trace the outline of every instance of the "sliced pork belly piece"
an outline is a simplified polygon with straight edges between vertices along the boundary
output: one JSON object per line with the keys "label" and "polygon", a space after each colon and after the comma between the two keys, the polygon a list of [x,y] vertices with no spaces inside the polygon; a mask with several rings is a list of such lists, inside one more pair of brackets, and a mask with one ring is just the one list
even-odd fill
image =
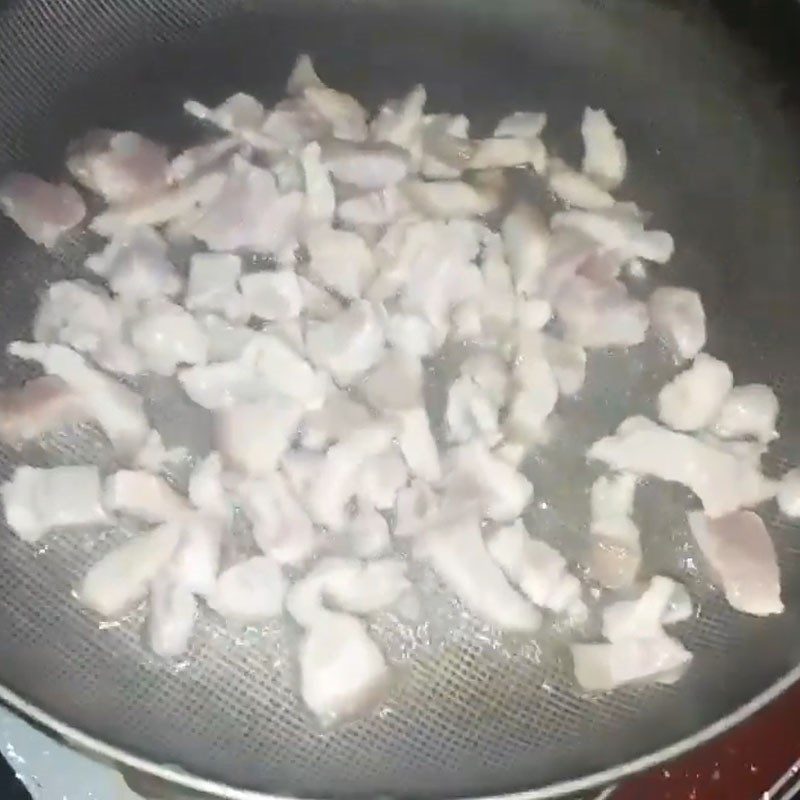
{"label": "sliced pork belly piece", "polygon": [[482,326],[484,334],[491,340],[501,340],[513,326],[518,308],[511,268],[506,259],[503,238],[498,234],[492,232],[486,235],[483,244],[483,250],[481,262],[481,271],[483,278],[483,289],[481,298],[482,308]]}
{"label": "sliced pork belly piece", "polygon": [[104,487],[103,501],[106,508],[111,512],[133,516],[151,523],[159,523],[181,518],[189,512],[190,506],[187,500],[176,492],[162,477],[140,470],[120,470],[107,478]]}
{"label": "sliced pork belly piece", "polygon": [[158,193],[166,188],[169,165],[165,147],[134,132],[127,131],[93,130],[69,146],[67,156],[67,167],[73,176],[84,186],[100,195],[110,204],[126,203]]}
{"label": "sliced pork belly piece", "polygon": [[447,587],[477,616],[492,625],[506,631],[531,633],[537,630],[542,620],[538,611],[514,590],[498,565],[492,558],[483,541],[479,518],[466,515],[449,524],[427,532],[415,540],[414,557],[428,563]]}
{"label": "sliced pork belly piece", "polygon": [[244,303],[238,288],[238,283],[241,272],[241,257],[232,254],[198,253],[191,257],[188,283],[184,302],[187,309],[194,312],[198,310],[218,312],[224,317],[233,322],[244,322]]}
{"label": "sliced pork belly piece", "polygon": [[656,637],[663,632],[663,626],[685,620],[691,617],[693,610],[691,600],[684,586],[665,576],[655,576],[637,599],[618,601],[609,605],[603,611],[602,635],[610,642]]}
{"label": "sliced pork belly piece", "polygon": [[611,519],[617,517],[630,517],[633,513],[636,486],[637,482],[636,476],[630,473],[623,473],[612,477],[601,476],[593,484],[591,490],[591,520]]}
{"label": "sliced pork belly piece", "polygon": [[677,640],[662,634],[654,637],[646,638],[627,639],[614,643],[572,644],[571,649],[576,679],[581,687],[588,691],[608,691],[625,684],[639,682],[675,683],[685,672],[693,656]]}
{"label": "sliced pork belly piece", "polygon": [[184,514],[180,521],[181,532],[179,542],[169,563],[162,574],[172,583],[202,597],[210,596],[215,587],[220,568],[222,546],[225,533],[224,521],[211,515],[203,512]]}
{"label": "sliced pork belly piece", "polygon": [[325,591],[328,583],[342,576],[347,579],[359,573],[361,568],[360,562],[348,558],[338,557],[327,557],[318,562],[308,573],[290,587],[286,600],[286,609],[297,624],[305,628],[311,627],[314,623],[323,621],[329,613],[326,603]]}
{"label": "sliced pork belly piece", "polygon": [[456,180],[428,181],[410,180],[404,184],[403,189],[411,204],[423,214],[437,219],[454,219],[481,216],[493,210],[498,205],[498,197],[492,192],[486,189],[480,189],[468,183]]}
{"label": "sliced pork belly piece", "polygon": [[417,85],[407,94],[403,98],[387,101],[380,109],[370,124],[370,137],[376,141],[390,142],[409,151],[413,156],[420,146],[420,140],[423,126],[424,108],[427,98],[425,86]]}
{"label": "sliced pork belly piece", "polygon": [[699,353],[689,368],[682,372],[662,388],[658,396],[658,408],[660,420],[674,429],[684,431],[694,431],[705,427],[712,423],[719,413],[733,386],[733,375],[727,364],[704,353]]}
{"label": "sliced pork belly piece", "polygon": [[338,205],[336,212],[336,216],[340,223],[349,228],[358,229],[365,226],[386,226],[394,222],[409,211],[407,200],[401,190],[395,186],[390,186],[385,189],[357,194],[342,200]]}
{"label": "sliced pork belly piece", "polygon": [[244,512],[251,522],[253,537],[260,550],[281,564],[297,566],[307,560],[317,548],[318,540],[313,524],[288,481],[278,471],[262,478],[243,480],[237,484],[235,491]]}
{"label": "sliced pork belly piece", "polygon": [[780,594],[780,574],[775,549],[766,527],[758,515],[750,511],[738,511],[713,518],[701,512],[690,512],[689,517],[690,527],[695,539],[731,606],[745,613],[760,616],[783,613],[784,607]]}
{"label": "sliced pork belly piece", "polygon": [[[552,230],[549,236],[544,262],[538,281],[537,293],[554,306],[560,294],[569,284],[571,280],[577,276],[604,284],[614,280],[607,270],[599,270],[603,275],[596,275],[597,270],[593,263],[610,257],[614,251],[607,251],[582,232],[566,227]],[[619,257],[614,255],[614,264],[621,264]]]}
{"label": "sliced pork belly piece", "polygon": [[203,407],[213,411],[256,401],[274,393],[264,376],[253,370],[252,341],[243,348],[241,355],[233,360],[217,362],[203,366],[186,368],[179,371],[178,378],[182,387],[191,400]]}
{"label": "sliced pork belly piece", "polygon": [[[292,153],[288,151],[274,156],[270,160],[270,169],[274,175],[279,193],[284,194],[305,190],[305,177],[301,159]],[[308,208],[311,198],[307,197],[304,202],[304,216]]]}
{"label": "sliced pork belly piece", "polygon": [[574,623],[584,622],[588,616],[588,610],[582,598],[582,590],[580,580],[568,571],[566,561],[560,553],[545,542],[532,538],[521,521],[517,520],[513,525],[501,528],[489,535],[487,543],[488,551],[512,582],[537,606],[564,615]]}
{"label": "sliced pork belly piece", "polygon": [[218,452],[212,451],[194,467],[189,479],[188,492],[189,498],[193,506],[204,514],[221,522],[226,526],[230,524],[233,510],[232,503],[225,485],[221,457]]}
{"label": "sliced pork belly piece", "polygon": [[78,225],[84,218],[86,211],[84,201],[76,190],[67,184],[51,184],[33,175],[14,172],[8,174],[0,180],[0,211],[16,223],[31,240],[48,248],[53,247],[60,236]]}
{"label": "sliced pork belly piece", "polygon": [[386,451],[391,443],[395,431],[392,426],[384,423],[374,422],[354,432],[329,449],[321,466],[310,487],[308,498],[308,508],[313,520],[317,523],[339,531],[346,525],[346,507],[349,501],[358,492],[360,470],[369,459]]}
{"label": "sliced pork belly piece", "polygon": [[668,286],[658,288],[649,296],[648,307],[652,329],[670,348],[678,356],[683,359],[692,359],[704,348],[706,341],[706,317],[700,296],[696,291],[685,288]]}
{"label": "sliced pork belly piece", "polygon": [[367,112],[352,96],[325,86],[309,85],[303,90],[302,97],[305,103],[322,118],[330,124],[334,136],[345,141],[363,142],[367,137]]}
{"label": "sliced pork belly piece", "polygon": [[635,580],[641,564],[642,554],[639,529],[632,519],[634,499],[637,480],[635,475],[628,473],[610,477],[601,476],[594,483],[591,490],[590,559],[589,567],[591,576],[606,588],[617,589],[631,585]]}
{"label": "sliced pork belly piece", "polygon": [[567,342],[553,336],[545,335],[543,339],[543,353],[552,371],[558,385],[559,394],[569,396],[577,394],[583,386],[585,380],[587,357],[586,350],[581,346],[571,342]]}
{"label": "sliced pork belly piece", "polygon": [[480,271],[474,263],[479,245],[480,228],[469,221],[460,220],[427,229],[428,234],[438,238],[428,251],[414,255],[405,267],[406,274],[400,304],[404,312],[418,315],[427,320],[443,339],[450,328],[451,320],[457,322],[458,311],[470,303],[479,317],[481,294],[483,283]]}
{"label": "sliced pork belly piece", "polygon": [[54,282],[48,286],[40,302],[33,322],[33,336],[36,341],[48,343],[58,342],[88,353],[96,353],[108,340],[121,337],[122,311],[102,288],[81,280]]}
{"label": "sliced pork belly piece", "polygon": [[167,256],[167,244],[153,229],[142,227],[116,234],[101,252],[89,257],[86,262],[87,268],[105,278],[113,292],[128,306],[134,306],[141,301],[165,297],[172,297],[180,291],[182,283],[179,275]]}
{"label": "sliced pork belly piece", "polygon": [[388,558],[367,562],[349,558],[331,557],[319,561],[315,567],[292,587],[287,598],[287,610],[302,627],[309,627],[324,620],[329,613],[328,608],[360,615],[371,614],[390,607],[412,587],[406,575],[406,564],[400,560]]}
{"label": "sliced pork belly piece", "polygon": [[239,280],[243,301],[243,306],[246,317],[253,316],[266,321],[283,321],[297,319],[301,314],[304,304],[303,296],[296,274],[290,270],[252,273],[244,276]]}
{"label": "sliced pork belly piece", "polygon": [[260,102],[250,95],[241,92],[230,96],[217,106],[210,108],[195,100],[189,100],[184,103],[184,108],[186,112],[200,119],[209,121],[223,130],[233,133],[241,133],[258,129],[264,121],[265,112]]}
{"label": "sliced pork belly piece", "polygon": [[278,336],[260,332],[244,348],[240,356],[235,360],[182,369],[178,376],[182,387],[193,401],[206,408],[214,410],[268,398],[276,392],[300,403],[305,408],[318,408],[323,403],[327,388],[325,377],[314,370],[307,361]]}
{"label": "sliced pork belly piece", "polygon": [[170,185],[189,183],[219,166],[223,161],[242,146],[240,140],[234,136],[227,136],[209,143],[190,147],[180,153],[171,160],[167,172],[167,180]]}
{"label": "sliced pork belly piece", "polygon": [[463,227],[450,229],[445,223],[418,220],[413,218],[402,218],[390,226],[375,248],[375,257],[378,273],[366,296],[376,302],[383,302],[395,296],[405,287],[412,275],[423,277],[432,272],[440,272],[454,260],[460,263],[471,260],[477,255],[480,245],[479,238],[465,236]]}
{"label": "sliced pork belly piece", "polygon": [[529,445],[511,438],[503,440],[493,448],[493,454],[513,467],[518,468],[523,462],[529,450]]}
{"label": "sliced pork belly piece", "polygon": [[347,614],[327,612],[324,617],[310,627],[301,641],[299,655],[302,698],[310,710],[325,724],[359,714],[379,699],[386,689],[390,676],[390,671],[381,650],[370,637],[363,622]]}
{"label": "sliced pork belly piece", "polygon": [[80,355],[62,345],[49,345],[13,342],[8,347],[9,354],[40,363],[46,373],[62,379],[81,399],[92,418],[96,420],[120,455],[130,455],[140,448],[151,430],[144,412],[141,398],[134,392],[113,379],[88,366]]}
{"label": "sliced pork belly piece", "polygon": [[411,584],[406,575],[406,563],[393,557],[363,563],[355,560],[352,575],[344,571],[334,572],[326,582],[323,594],[327,602],[335,608],[353,614],[370,614],[390,607],[405,593],[411,589]]}
{"label": "sliced pork belly piece", "polygon": [[470,120],[463,114],[456,115],[444,113],[425,115],[422,128],[419,132],[419,154],[415,159],[418,163],[418,171],[424,178],[437,180],[458,178],[468,166],[475,149],[473,143],[469,138]]}
{"label": "sliced pork belly piece", "polygon": [[595,442],[589,450],[588,458],[605,462],[614,469],[633,472],[638,475],[650,475],[683,484],[699,497],[706,512],[714,518],[744,507],[755,505],[775,494],[777,487],[763,476],[758,467],[730,452],[682,433],[671,431],[643,417],[631,417],[622,423],[615,434]]}
{"label": "sliced pork belly piece", "polygon": [[630,214],[621,213],[615,208],[606,210],[594,211],[575,209],[556,213],[551,220],[552,229],[570,228],[581,232],[609,250],[617,251],[624,260],[637,258],[658,263],[666,263],[672,256],[674,249],[673,239],[668,233],[661,231],[646,231],[640,219]]}
{"label": "sliced pork belly piece", "polygon": [[599,283],[577,274],[565,283],[554,302],[558,317],[565,329],[565,338],[574,343],[589,348],[626,347],[642,343],[650,322],[645,304],[631,297],[622,283],[615,281]]}
{"label": "sliced pork belly piece", "polygon": [[456,443],[464,443],[474,438],[479,438],[494,444],[499,437],[499,408],[483,390],[468,376],[461,376],[452,383],[449,389],[445,417],[447,424],[449,441]]}
{"label": "sliced pork belly piece", "polygon": [[109,519],[102,504],[102,493],[98,468],[93,466],[69,466],[49,468],[38,468],[23,466],[16,469],[11,479],[0,488],[7,525],[24,541],[35,542],[52,529],[64,527],[89,526],[107,523]]}
{"label": "sliced pork belly piece", "polygon": [[345,392],[334,387],[329,392],[321,408],[310,411],[303,419],[300,440],[302,446],[310,450],[323,451],[331,444],[340,440],[372,420],[372,416],[367,408],[354,400]]}
{"label": "sliced pork belly piece", "polygon": [[169,523],[160,526],[147,533],[139,534],[109,552],[90,568],[78,591],[79,598],[88,607],[107,618],[113,617],[125,611],[146,597],[150,584],[169,562],[177,548],[180,538],[180,524]]}
{"label": "sliced pork belly piece", "polygon": [[[300,95],[280,102],[267,113],[265,121],[255,139],[248,135],[248,139],[257,149],[265,149],[273,153],[299,152],[306,146],[316,144],[321,140],[331,136],[333,132],[331,123]],[[273,169],[275,164],[273,159]]]}
{"label": "sliced pork belly piece", "polygon": [[484,443],[474,441],[450,450],[447,455],[446,464],[443,474],[451,481],[464,480],[473,487],[474,494],[482,504],[486,517],[497,522],[510,522],[518,517],[533,497],[533,487],[530,481],[513,467],[493,454]]}
{"label": "sliced pork belly piece", "polygon": [[170,188],[151,198],[143,198],[127,204],[115,206],[96,216],[89,227],[101,236],[114,236],[146,226],[160,226],[166,223],[178,222],[182,224],[196,215],[220,193],[226,181],[225,175],[220,171],[212,171]]}
{"label": "sliced pork belly piece", "polygon": [[303,275],[298,275],[297,278],[303,299],[304,309],[307,319],[328,321],[339,315],[343,309],[342,303],[327,290],[319,286]]}
{"label": "sliced pork belly piece", "polygon": [[401,488],[397,495],[395,507],[395,523],[393,532],[394,536],[401,538],[414,538],[424,533],[433,526],[434,521],[439,522],[442,500],[429,483],[420,479],[412,479],[408,486]]}
{"label": "sliced pork belly piece", "polygon": [[134,465],[149,472],[158,473],[168,465],[180,462],[188,458],[189,452],[186,447],[178,446],[169,448],[165,447],[161,435],[155,430],[151,430],[142,446],[137,453],[134,459]]}
{"label": "sliced pork belly piece", "polygon": [[169,376],[175,374],[179,365],[189,365],[206,364],[208,345],[207,337],[202,327],[191,314],[176,304],[166,301],[149,303],[143,309],[141,315],[130,324],[130,340],[140,355],[144,369],[160,375]]}
{"label": "sliced pork belly piece", "polygon": [[130,311],[126,304],[113,299],[100,287],[82,280],[56,282],[50,285],[41,301],[34,320],[33,333],[35,341],[47,343],[60,343],[89,354],[97,365],[106,370],[118,374],[135,375],[145,370],[135,348],[129,343],[126,328],[127,317]]}
{"label": "sliced pork belly piece", "polygon": [[502,232],[506,258],[512,274],[517,292],[524,295],[530,295],[537,290],[540,277],[547,263],[547,255],[550,236],[547,225],[538,209],[526,204],[518,204],[503,221]]}
{"label": "sliced pork belly piece", "polygon": [[469,377],[477,386],[483,390],[492,401],[498,405],[502,406],[507,398],[510,382],[510,375],[505,362],[501,356],[495,352],[487,350],[475,353],[466,359],[461,366],[462,374]]}
{"label": "sliced pork belly piece", "polygon": [[409,471],[405,461],[400,453],[393,449],[373,457],[366,461],[362,467],[359,480],[358,496],[361,501],[381,511],[387,511],[395,507],[398,492],[409,483]]}
{"label": "sliced pork belly piece", "polygon": [[547,165],[547,152],[541,140],[536,137],[519,137],[503,136],[476,140],[468,165],[469,170],[503,169],[515,167],[530,166],[538,173],[543,173]]}
{"label": "sliced pork belly piece", "polygon": [[147,640],[151,649],[158,655],[168,658],[174,658],[181,655],[187,650],[193,631],[198,612],[198,603],[191,591],[164,575],[156,577],[151,586],[149,598],[149,611],[147,625]]}
{"label": "sliced pork belly piece", "polygon": [[300,192],[279,195],[274,176],[270,171],[258,167],[235,155],[220,191],[205,207],[201,216],[189,226],[189,232],[211,249],[220,251],[251,250],[266,254],[280,254],[297,245],[304,195]]}
{"label": "sliced pork belly piece", "polygon": [[297,433],[303,413],[303,407],[298,402],[277,393],[273,393],[256,402],[231,405],[217,411],[214,420],[214,442],[227,467],[251,476],[263,476],[271,473]]}
{"label": "sliced pork belly piece", "polygon": [[795,468],[786,473],[782,478],[780,482],[777,497],[778,506],[783,514],[790,517],[800,517],[800,469]]}
{"label": "sliced pork belly piece", "polygon": [[752,464],[756,468],[760,468],[762,462],[762,458],[768,449],[768,445],[753,439],[731,440],[723,439],[716,435],[707,431],[703,431],[697,434],[697,439],[721,450],[729,452],[738,458],[745,460]]}
{"label": "sliced pork belly piece", "polygon": [[258,624],[281,614],[286,588],[286,580],[279,564],[272,559],[265,556],[256,556],[233,565],[220,574],[214,589],[208,598],[208,606],[230,622],[244,624]]}
{"label": "sliced pork belly piece", "polygon": [[426,480],[435,481],[441,477],[441,464],[437,445],[431,430],[430,421],[424,405],[422,390],[422,366],[418,359],[395,351],[388,355],[364,380],[361,388],[370,405],[379,413],[388,414],[398,425],[398,443],[411,473]]}
{"label": "sliced pork belly piece", "polygon": [[360,297],[375,273],[374,256],[367,244],[358,234],[347,231],[320,227],[310,232],[305,240],[309,255],[309,271],[312,278],[346,298],[352,299]]}
{"label": "sliced pork belly piece", "polygon": [[520,298],[517,302],[517,308],[518,322],[521,329],[539,331],[543,330],[553,317],[553,309],[551,304],[543,298],[531,297],[533,298]]}
{"label": "sliced pork belly piece", "polygon": [[514,383],[515,389],[512,393],[505,424],[506,429],[514,438],[524,442],[534,442],[540,440],[545,434],[547,420],[558,402],[559,388],[555,373],[544,355],[543,338],[538,331],[520,332],[514,368]]}
{"label": "sliced pork belly piece", "polygon": [[407,152],[402,148],[387,142],[356,143],[338,140],[333,140],[325,144],[322,151],[323,163],[335,179],[367,191],[379,190],[399,183],[409,174],[409,157]]}
{"label": "sliced pork belly piece", "polygon": [[310,321],[307,328],[306,343],[308,355],[315,365],[330,372],[334,379],[341,385],[348,385],[378,362],[384,351],[384,335],[374,307],[366,301],[356,301],[345,310],[328,322]]}
{"label": "sliced pork belly piece", "polygon": [[[360,558],[369,559],[384,555],[391,549],[391,538],[388,523],[383,515],[373,507],[369,506],[365,501],[360,499],[355,513],[348,523],[347,528],[348,540],[353,552]],[[395,500],[392,496],[392,506]]]}
{"label": "sliced pork belly piece", "polygon": [[590,210],[606,209],[613,207],[615,202],[613,196],[594,182],[591,176],[573,170],[560,159],[550,159],[548,180],[550,188],[567,206]]}
{"label": "sliced pork belly piece", "polygon": [[216,314],[208,314],[200,312],[194,315],[207,336],[207,359],[209,364],[235,361],[241,357],[246,348],[259,334],[255,329],[239,324],[235,324]]}
{"label": "sliced pork belly piece", "polygon": [[437,329],[426,320],[414,314],[390,313],[385,320],[385,331],[387,342],[400,353],[417,358],[424,358],[435,354],[443,345],[447,330]]}
{"label": "sliced pork belly piece", "polygon": [[440,457],[437,445],[432,433],[429,416],[423,406],[417,406],[398,412],[397,418],[399,426],[398,443],[408,466],[410,473],[425,480],[435,481],[441,477]]}
{"label": "sliced pork belly piece", "polygon": [[533,112],[515,111],[500,120],[494,130],[494,137],[516,137],[527,138],[538,137],[545,128],[547,121],[547,115],[542,112]]}
{"label": "sliced pork belly piece", "polygon": [[749,384],[734,387],[726,397],[713,424],[712,430],[715,435],[725,439],[752,437],[765,444],[777,438],[776,423],[779,411],[779,403],[774,391],[769,386],[762,384]]}
{"label": "sliced pork belly piece", "polygon": [[0,441],[15,447],[50,432],[57,431],[73,424],[90,420],[92,416],[79,393],[75,391],[61,378],[49,375],[29,380],[21,386],[0,390]]}
{"label": "sliced pork belly piece", "polygon": [[328,168],[322,163],[321,148],[318,142],[311,142],[303,148],[301,155],[301,163],[303,175],[303,184],[306,195],[304,207],[304,214],[308,222],[314,225],[331,226],[336,209],[336,197]]}
{"label": "sliced pork belly piece", "polygon": [[507,367],[500,357],[492,353],[487,352],[469,358],[461,366],[461,376],[450,386],[445,416],[451,441],[463,443],[475,437],[481,438],[493,444],[499,437],[499,414],[506,401],[509,382],[509,375]]}
{"label": "sliced pork belly piece", "polygon": [[590,176],[601,186],[607,189],[615,189],[623,180],[627,170],[627,154],[624,141],[619,136],[604,109],[597,110],[587,107],[584,112],[581,129],[584,148],[582,168],[585,173]]}
{"label": "sliced pork belly piece", "polygon": [[279,153],[284,149],[281,141],[265,130],[269,117],[256,99],[246,93],[235,93],[216,107],[210,107],[196,100],[190,99],[183,102],[183,109],[192,116],[202,121],[207,122],[234,138],[239,145],[246,145],[241,149],[249,154],[250,148],[271,155]]}
{"label": "sliced pork belly piece", "polygon": [[302,95],[306,88],[313,87],[322,87],[325,85],[318,75],[315,69],[312,58],[307,54],[304,53],[299,55],[287,81],[286,88],[287,95]]}

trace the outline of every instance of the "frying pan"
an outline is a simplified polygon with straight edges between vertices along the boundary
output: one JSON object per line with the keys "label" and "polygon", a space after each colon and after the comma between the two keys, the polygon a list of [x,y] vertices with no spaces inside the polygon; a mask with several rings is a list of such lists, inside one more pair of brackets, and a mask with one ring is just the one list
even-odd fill
{"label": "frying pan", "polygon": [[[423,81],[433,110],[466,112],[479,130],[512,109],[544,109],[550,114],[549,136],[567,158],[577,156],[576,131],[583,106],[605,107],[626,137],[633,171],[625,190],[675,236],[679,252],[654,280],[700,289],[709,317],[710,351],[731,363],[738,382],[763,381],[775,386],[782,402],[781,438],[770,451],[768,470],[784,470],[800,452],[800,223],[800,122],[774,66],[786,70],[799,42],[791,42],[794,3],[761,4],[752,27],[779,8],[788,15],[771,28],[785,58],[769,62],[732,33],[711,4],[613,0],[161,0],[17,0],[3,4],[0,14],[0,173],[16,166],[56,177],[67,142],[91,126],[136,129],[177,147],[197,136],[197,127],[180,115],[180,102],[190,95],[212,103],[239,89],[275,102],[297,52],[311,52],[326,80],[372,105]],[[289,648],[277,631],[242,637],[205,618],[186,665],[170,666],[150,656],[141,644],[136,613],[103,632],[69,594],[98,543],[82,537],[54,537],[38,555],[3,529],[0,535],[0,698],[88,749],[172,782],[225,797],[554,797],[602,785],[679,753],[728,727],[777,695],[800,673],[800,532],[765,508],[780,557],[786,613],[761,621],[735,613],[689,569],[697,556],[686,543],[680,564],[664,555],[685,533],[685,521],[671,513],[670,488],[646,487],[644,541],[648,566],[677,573],[690,581],[700,601],[699,616],[680,631],[696,658],[687,676],[673,687],[631,687],[599,697],[585,697],[573,686],[568,659],[558,647],[502,647],[464,626],[404,663],[384,708],[360,720],[323,732],[306,715],[292,690]],[[87,245],[76,238],[51,257],[26,242],[6,220],[0,222],[0,340],[25,335],[39,290],[48,280],[72,274]],[[95,442],[55,439],[40,453],[40,464],[82,460]],[[18,364],[3,363],[2,379],[15,382],[23,375]],[[544,466],[542,479],[555,492],[570,492]],[[4,451],[0,470],[5,480],[19,455]],[[747,13],[749,4],[727,2],[725,14]]]}

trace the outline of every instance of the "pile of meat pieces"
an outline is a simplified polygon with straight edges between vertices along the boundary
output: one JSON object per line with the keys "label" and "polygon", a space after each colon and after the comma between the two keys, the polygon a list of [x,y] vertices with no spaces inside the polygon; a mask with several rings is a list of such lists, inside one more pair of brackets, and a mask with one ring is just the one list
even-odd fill
{"label": "pile of meat pieces", "polygon": [[[615,434],[593,443],[587,455],[616,471],[614,476],[597,478],[591,493],[592,574],[603,586],[617,591],[631,585],[640,569],[642,553],[638,529],[632,518],[636,483],[640,477],[654,477],[684,485],[696,495],[703,508],[688,513],[688,525],[712,579],[720,586],[732,608],[759,617],[783,612],[776,550],[761,518],[749,509],[777,495],[780,508],[789,515],[797,516],[797,471],[790,472],[781,483],[767,479],[761,472],[761,458],[771,440],[776,438],[777,399],[770,388],[761,384],[735,387],[729,366],[698,350],[706,336],[696,336],[692,345],[674,329],[670,335],[676,355],[693,361],[660,391],[657,400],[659,423],[639,415],[622,421]],[[679,642],[665,633],[662,626],[687,618],[692,612],[687,596],[676,600],[675,588],[667,578],[656,576],[637,602],[623,601],[604,609],[602,630],[607,644],[577,644],[572,647],[577,679],[586,688],[603,689],[644,676],[660,682],[674,682],[692,657]],[[651,296],[651,316],[654,327],[664,320],[657,315],[666,308],[663,288]],[[694,298],[691,306],[702,313]]]}
{"label": "pile of meat pieces", "polygon": [[[573,646],[577,679],[588,689],[606,689],[632,680],[675,680],[691,657],[662,627],[690,616],[691,604],[683,587],[660,575],[641,590],[639,532],[632,518],[637,476],[682,482],[698,496],[704,509],[690,515],[691,530],[733,606],[751,614],[781,612],[776,557],[763,523],[748,508],[777,493],[786,513],[800,514],[800,477],[790,474],[780,488],[760,475],[760,455],[773,434],[778,402],[766,386],[734,387],[728,367],[703,353],[706,321],[698,295],[684,288],[662,287],[645,303],[629,295],[624,279],[672,257],[672,237],[646,228],[639,208],[611,196],[626,174],[626,149],[604,112],[587,109],[583,117],[584,159],[579,170],[550,155],[542,142],[545,114],[517,112],[501,120],[491,138],[471,139],[466,116],[426,113],[424,87],[385,104],[372,119],[354,98],[326,86],[303,55],[288,80],[288,97],[270,110],[241,93],[213,108],[190,100],[184,109],[205,122],[213,138],[170,159],[165,148],[133,132],[94,131],[70,147],[66,165],[77,184],[107,204],[87,225],[108,242],[85,262],[85,278],[50,283],[33,322],[33,342],[13,342],[8,354],[40,364],[45,375],[1,394],[0,437],[12,447],[77,422],[94,422],[107,435],[121,469],[102,473],[98,465],[18,469],[2,490],[7,523],[31,543],[56,528],[112,524],[118,518],[138,520],[143,530],[93,565],[78,592],[85,605],[107,618],[149,599],[148,641],[156,652],[173,658],[187,650],[201,603],[235,624],[258,624],[287,612],[304,631],[298,656],[304,702],[324,721],[355,714],[379,696],[388,679],[387,661],[365,622],[375,611],[419,608],[406,558],[426,563],[472,613],[499,630],[533,635],[545,611],[579,627],[590,616],[581,582],[558,551],[530,534],[521,520],[535,489],[519,468],[529,451],[544,440],[558,399],[581,391],[589,350],[636,346],[651,331],[690,364],[659,395],[660,423],[633,417],[588,452],[614,472],[597,480],[591,495],[591,577],[605,588],[630,594],[604,609],[603,642]],[[85,220],[86,207],[77,189],[16,173],[0,181],[0,208],[34,240],[48,248]],[[144,398],[120,379],[148,374],[170,377],[213,418],[214,450],[204,455],[166,447],[145,413]],[[432,422],[424,397],[429,360],[454,343],[467,353],[449,390],[442,422]],[[509,168],[546,184],[564,208],[547,221],[537,208],[510,198]],[[232,562],[228,545],[236,509],[247,517],[255,556]],[[186,494],[176,491],[161,472],[191,455],[194,465]],[[173,265],[170,247],[195,244],[187,275]],[[269,256],[269,266],[253,271],[242,254]]]}

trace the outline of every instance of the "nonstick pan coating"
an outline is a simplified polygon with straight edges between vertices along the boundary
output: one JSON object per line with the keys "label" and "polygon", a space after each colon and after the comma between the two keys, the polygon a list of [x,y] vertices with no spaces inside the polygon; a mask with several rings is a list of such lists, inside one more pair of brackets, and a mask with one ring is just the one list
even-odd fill
{"label": "nonstick pan coating", "polygon": [[[208,0],[19,0],[0,7],[0,172],[18,167],[59,176],[67,142],[91,126],[132,128],[178,146],[198,135],[197,125],[181,116],[180,102],[189,95],[212,103],[239,89],[275,102],[297,52],[311,52],[328,81],[373,105],[422,81],[434,110],[465,111],[479,128],[515,109],[548,110],[550,140],[569,158],[578,154],[577,128],[584,105],[607,108],[628,141],[632,170],[625,190],[677,238],[677,256],[654,281],[691,286],[701,291],[709,317],[710,351],[731,363],[738,382],[763,381],[775,386],[781,399],[781,438],[771,451],[768,470],[779,473],[800,455],[800,223],[800,126],[786,92],[754,49],[735,40],[705,4],[572,0],[442,0],[435,2],[376,0]],[[322,733],[293,695],[289,648],[277,632],[241,639],[207,618],[184,668],[170,667],[146,653],[135,616],[103,632],[69,594],[97,543],[87,536],[55,537],[40,555],[0,529],[0,683],[5,700],[108,755],[182,783],[236,797],[238,791],[309,797],[477,797],[522,792],[529,797],[548,797],[606,782],[698,742],[776,694],[796,673],[800,659],[800,534],[767,507],[765,514],[779,550],[786,613],[763,621],[736,614],[696,575],[690,578],[701,599],[699,617],[680,632],[696,658],[687,676],[674,687],[629,688],[598,698],[585,698],[574,688],[564,647],[499,646],[463,627],[404,665],[382,712]],[[4,219],[0,221],[0,344],[27,332],[37,293],[48,280],[72,274],[87,244],[69,241],[54,259],[30,244]],[[645,487],[645,563],[683,575],[670,547],[687,534],[668,487]],[[54,439],[39,455],[41,464],[80,461],[96,441]],[[539,484],[558,493],[559,479],[543,465]],[[0,478],[8,475],[18,454],[0,453]],[[6,382],[23,377],[19,364],[0,364]],[[608,413],[609,430],[622,417]]]}

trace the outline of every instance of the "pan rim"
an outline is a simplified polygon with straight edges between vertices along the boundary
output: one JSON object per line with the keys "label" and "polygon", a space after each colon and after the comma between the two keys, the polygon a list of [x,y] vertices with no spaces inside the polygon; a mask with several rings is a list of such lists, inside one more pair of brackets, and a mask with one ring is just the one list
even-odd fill
{"label": "pan rim", "polygon": [[[539,788],[496,794],[464,795],[437,795],[436,800],[546,800],[606,788],[634,774],[642,772],[674,759],[706,743],[733,728],[775,700],[800,679],[800,663],[770,686],[729,714],[674,743],[632,760],[576,778],[555,782]],[[0,684],[0,701],[25,717],[64,738],[68,745],[74,745],[102,758],[159,779],[169,784],[206,795],[231,800],[287,800],[301,796],[279,794],[239,788],[187,772],[177,765],[163,764],[136,755],[84,732],[54,716]],[[303,796],[301,800],[331,800],[318,796]]]}

